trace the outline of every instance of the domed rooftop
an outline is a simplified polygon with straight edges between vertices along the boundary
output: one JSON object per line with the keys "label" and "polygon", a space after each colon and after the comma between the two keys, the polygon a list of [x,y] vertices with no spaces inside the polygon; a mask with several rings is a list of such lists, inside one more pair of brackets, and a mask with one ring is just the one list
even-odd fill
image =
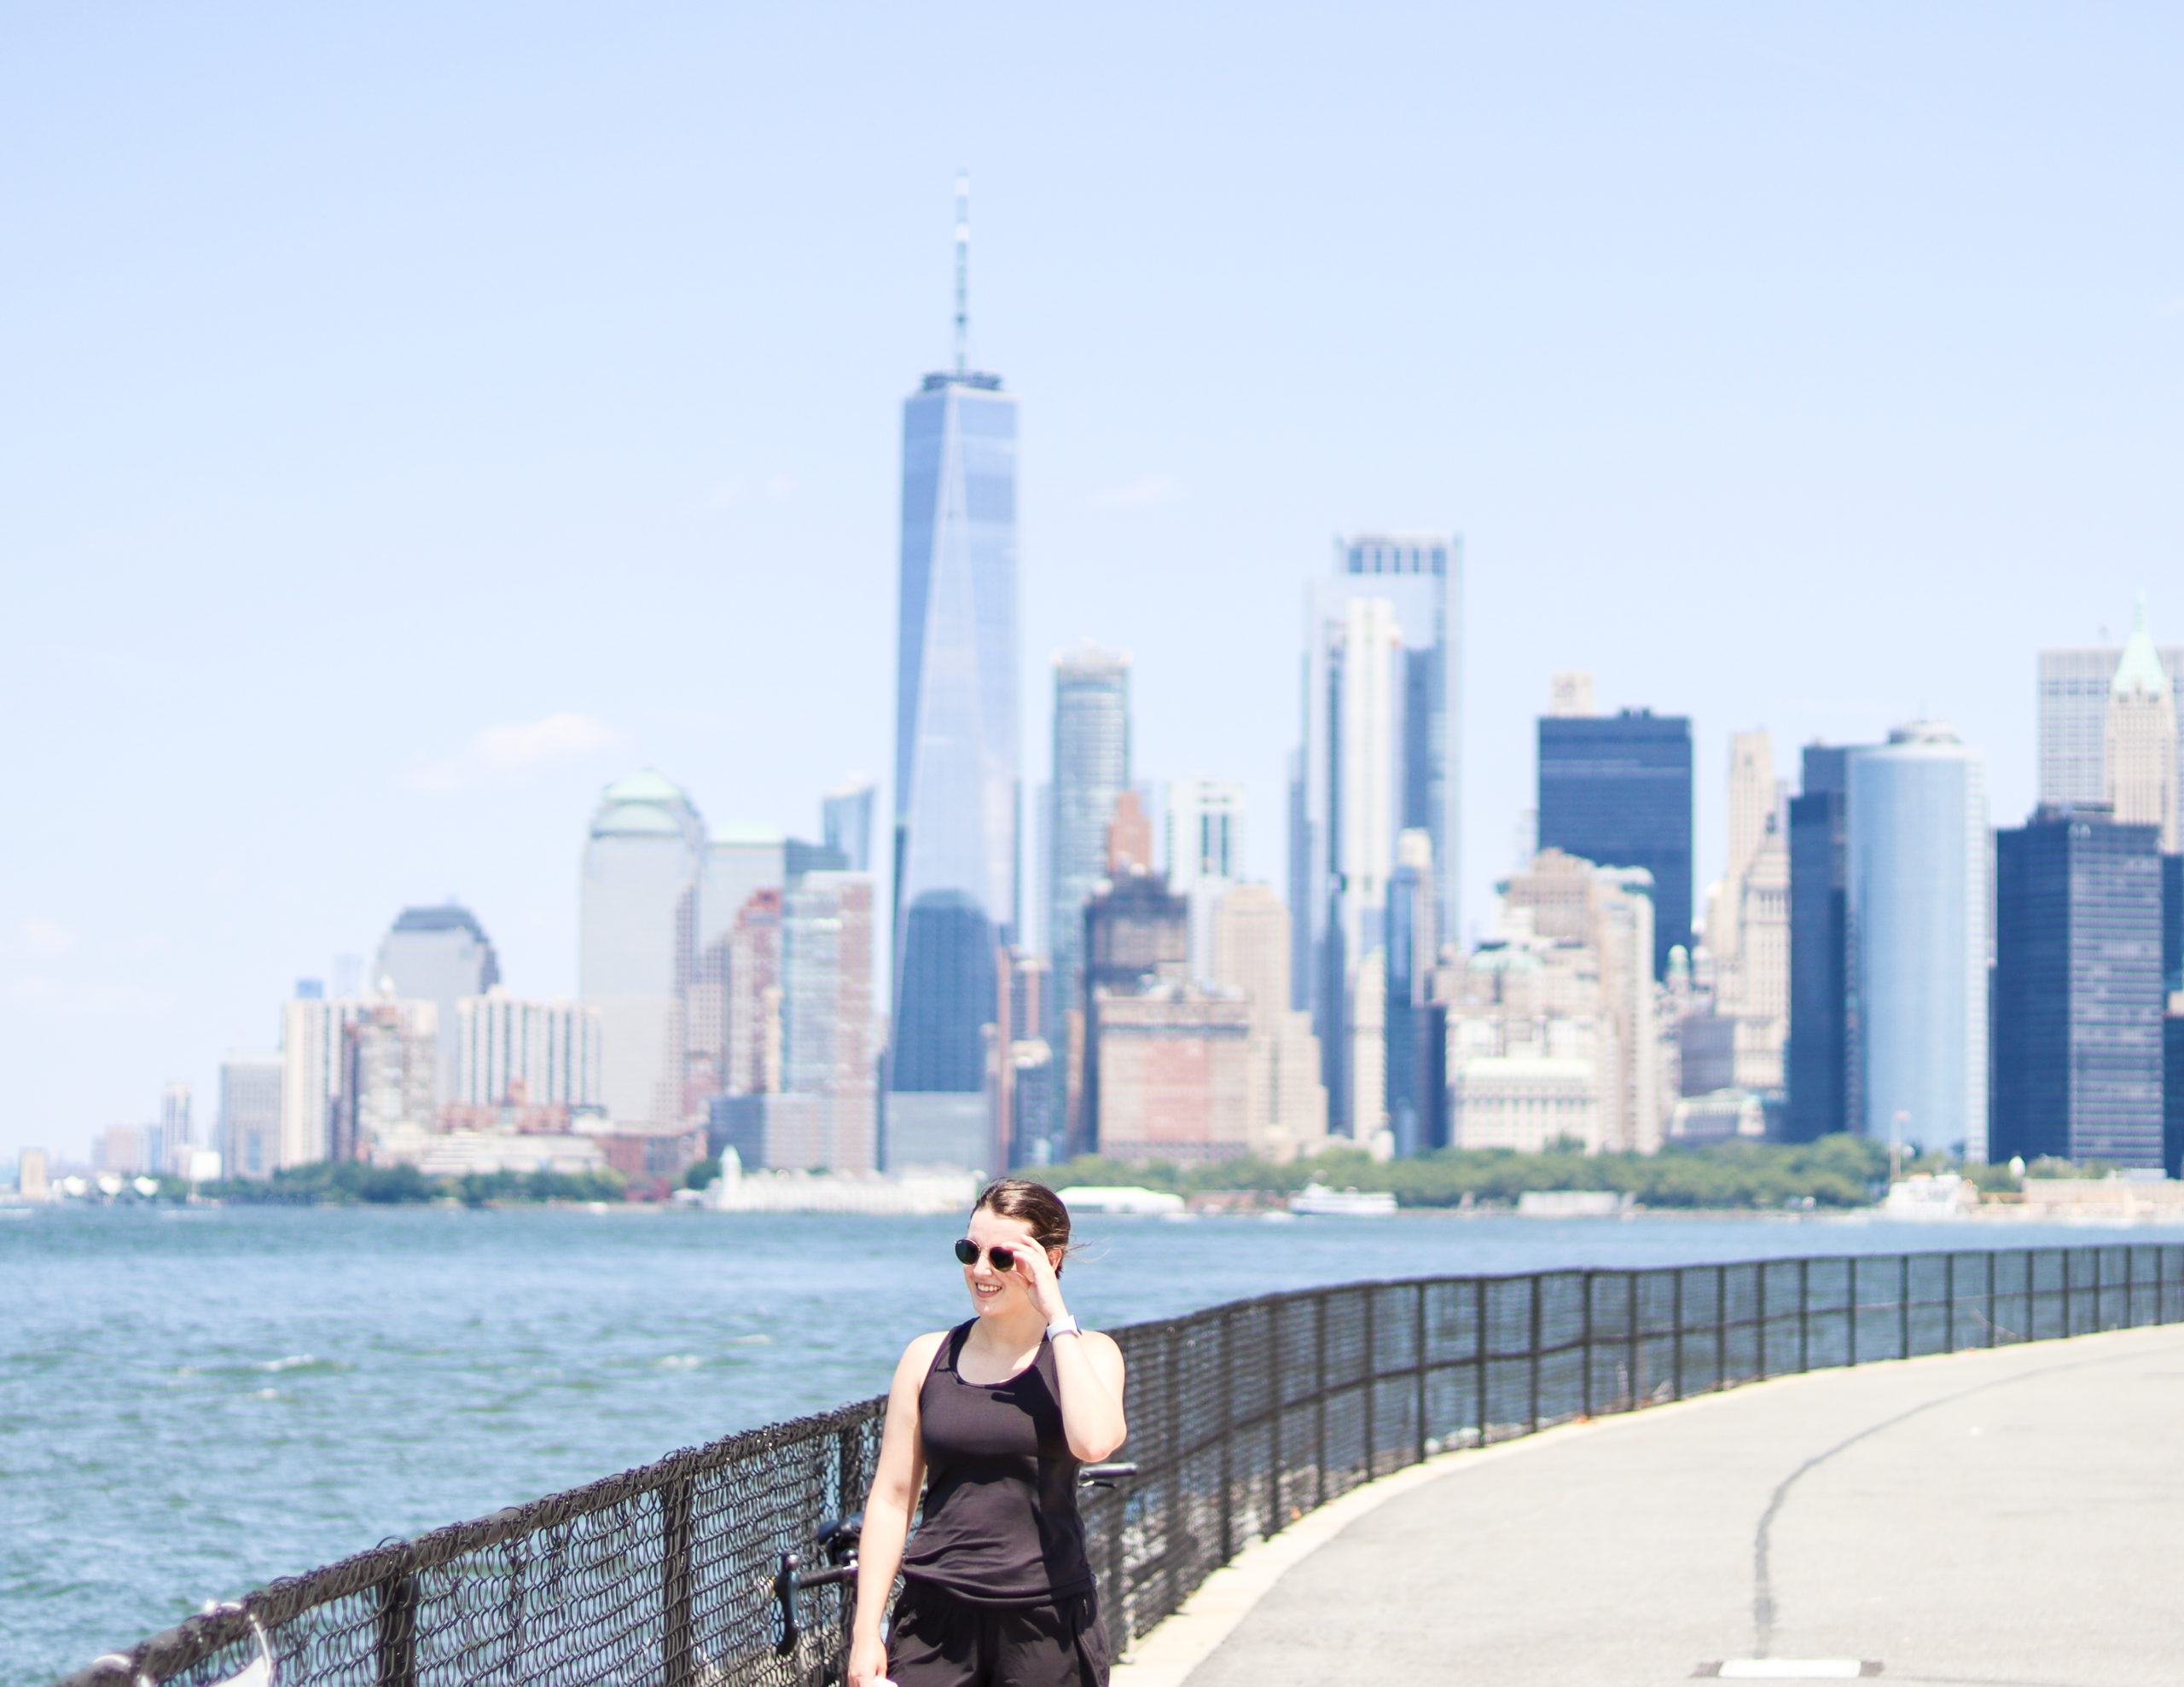
{"label": "domed rooftop", "polygon": [[602,797],[607,803],[672,802],[688,806],[689,800],[686,792],[671,780],[652,769],[647,768],[607,787]]}
{"label": "domed rooftop", "polygon": [[2169,693],[2172,683],[2162,665],[2150,632],[2145,600],[2142,595],[2135,604],[2133,630],[2125,645],[2111,686],[2112,697],[2146,696],[2158,700]]}

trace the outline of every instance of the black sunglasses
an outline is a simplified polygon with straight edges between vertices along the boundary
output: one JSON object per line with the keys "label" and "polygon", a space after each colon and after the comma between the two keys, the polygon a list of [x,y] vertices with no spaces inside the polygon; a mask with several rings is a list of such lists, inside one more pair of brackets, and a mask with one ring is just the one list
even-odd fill
{"label": "black sunglasses", "polygon": [[[992,1268],[1000,1271],[1014,1270],[1015,1264],[1014,1255],[1004,1248],[995,1246],[985,1250]],[[954,1250],[960,1262],[967,1266],[975,1265],[979,1256],[979,1249],[977,1244],[965,1238],[954,1243]]]}

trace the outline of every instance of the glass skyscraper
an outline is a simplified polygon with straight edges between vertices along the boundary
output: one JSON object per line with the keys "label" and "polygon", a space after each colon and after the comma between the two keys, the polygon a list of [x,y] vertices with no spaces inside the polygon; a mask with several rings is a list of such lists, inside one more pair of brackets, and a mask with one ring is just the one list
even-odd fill
{"label": "glass skyscraper", "polygon": [[1988,885],[1989,834],[1982,764],[1946,726],[1923,722],[1894,730],[1886,745],[1855,751],[1849,760],[1848,911],[1851,990],[1850,1059],[1856,1099],[1851,1128],[1885,1141],[1898,1129],[1905,1145],[1987,1158],[1989,1050]]}
{"label": "glass skyscraper", "polygon": [[707,846],[703,823],[686,793],[671,781],[648,769],[607,788],[591,824],[583,864],[579,971],[580,995],[600,1012],[602,1052],[601,1098],[612,1118],[624,1122],[673,1122],[685,1116],[682,1007],[697,940],[700,890]]}
{"label": "glass skyscraper", "polygon": [[1693,900],[1693,750],[1689,719],[1626,710],[1616,716],[1558,715],[1539,719],[1537,746],[1537,847],[1555,848],[1601,867],[1644,869],[1652,875],[1654,907],[1653,970],[1656,979],[1665,979],[1670,949],[1690,947]]}
{"label": "glass skyscraper", "polygon": [[1996,946],[1992,1155],[2103,1159],[2129,1167],[2154,1168],[2164,1162],[2164,998],[2162,971],[2162,877],[2158,826],[2114,823],[2106,815],[2044,806],[2024,826],[1996,833]]}
{"label": "glass skyscraper", "polygon": [[1357,971],[1386,942],[1387,900],[1403,831],[1422,831],[1430,841],[1434,930],[1458,930],[1461,554],[1461,541],[1442,535],[1362,534],[1335,541],[1333,577],[1312,581],[1307,591],[1301,730],[1290,789],[1290,901],[1300,932],[1292,956],[1292,1006],[1310,1011],[1321,1043],[1331,1131],[1348,1135],[1383,1110],[1380,1095],[1360,1091],[1350,1035]]}
{"label": "glass skyscraper", "polygon": [[1848,846],[1848,764],[1850,749],[1814,745],[1804,749],[1802,791],[1790,800],[1790,1026],[1786,1057],[1789,1139],[1804,1142],[1853,1128],[1849,1065]]}
{"label": "glass skyscraper", "polygon": [[434,1000],[439,1009],[435,1098],[442,1104],[457,1099],[461,1041],[457,1005],[462,999],[481,995],[500,981],[496,951],[474,914],[461,905],[449,905],[403,909],[378,949],[371,983],[375,991],[390,984],[398,998]]}
{"label": "glass skyscraper", "polygon": [[996,1019],[995,950],[1017,930],[1019,803],[1016,491],[1017,402],[992,374],[966,371],[960,358],[954,372],[929,374],[903,408],[894,848],[894,1016],[886,1128],[890,1164],[921,1161],[981,1166],[989,1157],[984,1113],[984,1027]]}
{"label": "glass skyscraper", "polygon": [[1128,655],[1084,643],[1057,653],[1054,661],[1054,695],[1047,925],[1054,983],[1043,1034],[1058,1045],[1061,1014],[1083,1006],[1083,909],[1098,884],[1107,878],[1107,842],[1117,799],[1130,783]]}

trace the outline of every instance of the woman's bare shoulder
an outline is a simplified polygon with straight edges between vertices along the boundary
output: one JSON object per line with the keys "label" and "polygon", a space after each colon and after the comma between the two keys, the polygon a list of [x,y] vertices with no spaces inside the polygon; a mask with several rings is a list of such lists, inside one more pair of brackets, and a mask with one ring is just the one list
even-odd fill
{"label": "woman's bare shoulder", "polygon": [[898,1365],[898,1371],[921,1371],[930,1366],[939,1348],[949,1338],[951,1331],[941,1330],[922,1334],[914,1338],[906,1347]]}

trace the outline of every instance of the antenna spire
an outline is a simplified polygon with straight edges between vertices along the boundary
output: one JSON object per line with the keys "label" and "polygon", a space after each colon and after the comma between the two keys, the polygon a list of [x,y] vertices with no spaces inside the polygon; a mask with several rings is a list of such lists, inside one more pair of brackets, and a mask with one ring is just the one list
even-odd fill
{"label": "antenna spire", "polygon": [[960,172],[956,183],[955,309],[955,370],[959,378],[967,373],[967,267],[969,241],[969,184],[967,172]]}

